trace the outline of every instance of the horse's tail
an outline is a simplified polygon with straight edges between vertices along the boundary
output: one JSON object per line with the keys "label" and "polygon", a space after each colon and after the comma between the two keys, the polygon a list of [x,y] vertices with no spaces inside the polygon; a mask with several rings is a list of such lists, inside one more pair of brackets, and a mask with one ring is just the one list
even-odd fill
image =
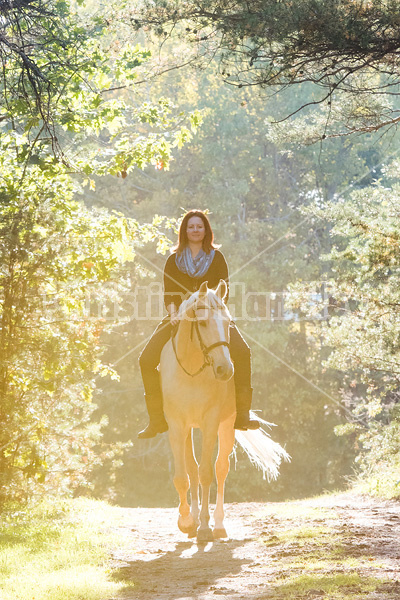
{"label": "horse's tail", "polygon": [[[282,460],[290,461],[290,456],[280,444],[272,440],[267,432],[262,428],[255,430],[249,430],[245,431],[235,430],[235,436],[236,440],[244,450],[252,463],[258,468],[263,471],[263,478],[267,477],[268,481],[276,480],[279,474],[279,468]],[[271,424],[263,421],[267,425]]]}

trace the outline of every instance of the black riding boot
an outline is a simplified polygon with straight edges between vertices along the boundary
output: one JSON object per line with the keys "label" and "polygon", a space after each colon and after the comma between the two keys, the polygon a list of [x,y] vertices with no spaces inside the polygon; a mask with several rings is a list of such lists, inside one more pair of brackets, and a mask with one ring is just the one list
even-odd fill
{"label": "black riding boot", "polygon": [[260,425],[259,421],[251,419],[249,412],[251,407],[252,395],[252,387],[248,388],[239,388],[235,390],[236,394],[236,418],[234,428],[240,430],[253,430],[258,429]]}
{"label": "black riding boot", "polygon": [[154,394],[150,395],[145,395],[146,404],[150,419],[149,425],[137,435],[141,439],[146,439],[154,437],[159,433],[162,433],[168,430],[168,425],[165,419],[163,410],[162,395],[160,394]]}

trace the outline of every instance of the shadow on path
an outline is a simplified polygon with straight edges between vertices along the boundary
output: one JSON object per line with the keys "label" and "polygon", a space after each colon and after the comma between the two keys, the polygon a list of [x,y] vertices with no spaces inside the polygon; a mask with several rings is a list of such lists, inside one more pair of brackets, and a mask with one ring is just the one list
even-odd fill
{"label": "shadow on path", "polygon": [[[156,599],[165,598],[196,598],[204,592],[209,591],[218,580],[239,574],[244,566],[252,563],[251,559],[233,557],[233,553],[236,548],[245,544],[247,540],[240,540],[218,541],[205,545],[198,545],[190,541],[177,543],[174,550],[166,552],[155,558],[148,557],[131,561],[117,570],[114,576],[118,581],[126,582],[129,587],[121,594],[120,599],[139,598],[148,596]],[[219,588],[215,588],[215,594],[221,593]],[[224,591],[228,593],[228,589],[223,587]]]}

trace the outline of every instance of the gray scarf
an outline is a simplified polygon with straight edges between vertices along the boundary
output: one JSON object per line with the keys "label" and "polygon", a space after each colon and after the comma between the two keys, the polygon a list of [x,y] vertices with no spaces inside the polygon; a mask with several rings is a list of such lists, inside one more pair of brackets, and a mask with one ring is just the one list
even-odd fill
{"label": "gray scarf", "polygon": [[189,246],[186,246],[180,254],[175,256],[175,261],[178,268],[181,272],[195,278],[200,278],[207,272],[213,260],[216,251],[213,248],[208,255],[202,248],[194,259]]}

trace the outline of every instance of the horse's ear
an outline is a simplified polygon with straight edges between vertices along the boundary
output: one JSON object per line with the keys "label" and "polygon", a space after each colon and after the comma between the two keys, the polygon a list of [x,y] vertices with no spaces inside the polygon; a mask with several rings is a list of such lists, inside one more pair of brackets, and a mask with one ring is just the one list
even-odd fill
{"label": "horse's ear", "polygon": [[199,294],[198,298],[201,299],[202,299],[206,296],[207,290],[207,281],[206,281],[202,283],[199,289]]}
{"label": "horse's ear", "polygon": [[218,286],[216,290],[216,295],[223,301],[227,294],[227,285],[225,280],[221,279],[220,280]]}

